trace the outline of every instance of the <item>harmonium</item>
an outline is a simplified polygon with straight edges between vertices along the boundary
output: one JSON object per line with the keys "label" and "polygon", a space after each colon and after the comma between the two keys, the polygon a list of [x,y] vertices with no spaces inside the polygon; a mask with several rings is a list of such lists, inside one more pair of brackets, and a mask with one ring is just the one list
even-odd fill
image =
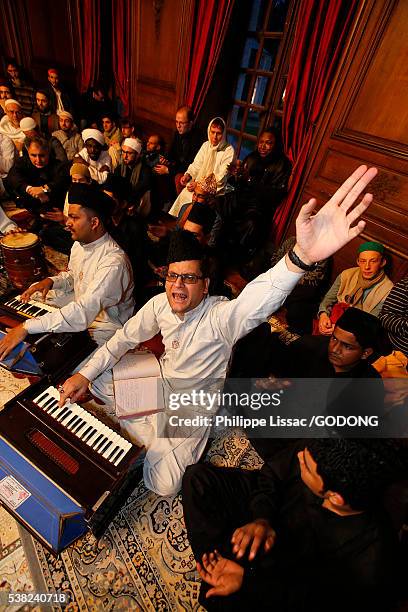
{"label": "harmonium", "polygon": [[[63,376],[72,372],[76,366],[95,350],[97,346],[90,336],[88,330],[78,332],[32,334],[28,335],[22,352],[18,346],[2,365],[10,370],[40,376],[47,376],[50,382],[54,382]],[[44,315],[57,309],[52,305],[34,300],[23,302],[19,295],[10,294],[0,302],[0,334],[4,333],[7,328],[12,328],[28,319]],[[19,352],[22,357],[24,352],[24,359],[18,360]]]}
{"label": "harmonium", "polygon": [[137,484],[138,464],[137,459],[142,449],[130,442],[78,404],[67,402],[60,408],[59,403],[60,395],[58,389],[43,380],[35,384],[7,403],[0,412],[0,501],[10,513],[51,551],[56,555],[90,529],[97,536],[101,535],[112,518],[120,509]]}
{"label": "harmonium", "polygon": [[[71,374],[74,368],[97,347],[87,331],[71,333],[50,333],[29,335],[24,357],[28,370],[20,367],[23,359],[8,369],[34,374],[36,382],[6,404],[0,411],[0,502],[10,513],[51,551],[57,554],[90,529],[99,536],[135,486],[136,459],[141,450],[78,404],[69,402],[59,409],[59,392],[56,387]],[[51,306],[34,300],[23,302],[18,294],[4,299],[0,306],[0,328],[14,327],[28,318],[42,315],[55,309]]]}

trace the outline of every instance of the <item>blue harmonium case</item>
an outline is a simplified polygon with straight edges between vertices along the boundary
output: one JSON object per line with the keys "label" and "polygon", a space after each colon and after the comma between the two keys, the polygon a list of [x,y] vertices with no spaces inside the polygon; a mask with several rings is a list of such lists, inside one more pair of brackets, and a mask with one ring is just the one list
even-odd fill
{"label": "blue harmonium case", "polygon": [[60,489],[54,483],[0,436],[0,503],[21,523],[48,548],[55,553],[60,552],[88,530],[88,526],[83,508]]}

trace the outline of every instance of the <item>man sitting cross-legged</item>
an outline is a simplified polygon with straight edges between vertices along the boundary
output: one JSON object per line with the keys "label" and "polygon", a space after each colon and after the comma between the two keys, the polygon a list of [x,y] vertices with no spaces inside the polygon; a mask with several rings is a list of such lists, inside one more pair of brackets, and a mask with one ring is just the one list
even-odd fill
{"label": "man sitting cross-legged", "polygon": [[[54,312],[27,321],[11,330],[0,343],[0,359],[5,357],[12,349],[30,333],[82,331],[88,328],[95,341],[100,345],[113,336],[117,329],[121,328],[133,313],[133,278],[130,264],[126,255],[109,234],[106,229],[113,209],[113,201],[96,187],[80,184],[73,184],[68,192],[69,203],[67,227],[74,241],[67,271],[34,284],[22,294],[22,300],[29,300],[31,295],[37,291],[41,291],[44,299],[50,289],[58,290],[60,300],[65,296],[65,305]],[[98,392],[98,380],[93,392],[102,399],[107,399]]]}
{"label": "man sitting cross-legged", "polygon": [[301,441],[276,454],[258,471],[246,471],[203,464],[189,466],[184,477],[182,490],[184,513],[188,536],[203,581],[199,601],[209,610],[246,610],[288,612],[358,611],[367,610],[390,611],[398,598],[401,585],[397,535],[382,507],[382,498],[387,485],[402,479],[406,463],[396,445],[387,440],[359,440],[330,438]]}
{"label": "man sitting cross-legged", "polygon": [[[357,267],[347,269],[339,274],[332,286],[324,297],[319,307],[319,333],[325,335],[330,335],[334,328],[335,319],[342,313],[339,308],[351,306],[372,314],[378,316],[383,304],[393,285],[384,270],[386,259],[384,255],[384,246],[377,242],[370,241],[362,244],[358,247]],[[335,317],[334,307],[339,310]]]}
{"label": "man sitting cross-legged", "polygon": [[[377,169],[360,166],[317,214],[311,216],[317,201],[313,199],[303,206],[297,220],[297,242],[294,248],[274,267],[252,281],[235,300],[229,301],[221,296],[208,296],[209,281],[208,272],[199,243],[191,233],[183,231],[176,233],[169,251],[165,293],[155,296],[102,347],[79,372],[64,383],[61,393],[61,405],[69,398],[74,401],[86,392],[90,382],[106,370],[110,369],[126,352],[159,332],[162,334],[165,351],[161,359],[162,380],[165,392],[191,392],[198,389],[213,393],[222,388],[231,352],[236,341],[262,322],[281,305],[303,273],[317,262],[331,255],[359,234],[366,227],[363,220],[352,227],[372,201],[372,194],[366,194],[360,203],[352,209],[356,200],[377,173]],[[171,495],[179,490],[183,473],[188,465],[197,461],[204,450],[211,426],[204,422],[188,433],[158,436],[156,429],[156,419],[145,422],[143,418],[128,421],[128,431],[138,441],[142,429],[150,428],[150,438],[144,466],[144,479],[147,487],[162,495]],[[191,416],[208,414],[208,404],[190,405]]]}

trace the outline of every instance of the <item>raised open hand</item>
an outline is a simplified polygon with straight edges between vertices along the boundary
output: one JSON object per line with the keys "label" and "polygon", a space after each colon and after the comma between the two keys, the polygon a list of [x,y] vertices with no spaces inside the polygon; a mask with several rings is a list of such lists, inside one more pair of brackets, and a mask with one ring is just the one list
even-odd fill
{"label": "raised open hand", "polygon": [[327,203],[313,216],[313,210],[316,205],[316,200],[312,199],[302,207],[296,222],[296,254],[306,263],[313,263],[325,259],[333,254],[362,232],[365,226],[365,221],[360,220],[355,226],[351,227],[365,211],[374,199],[371,193],[366,193],[360,203],[353,208],[352,207],[360,195],[378,172],[376,168],[367,169],[366,165],[362,165],[346,180]]}

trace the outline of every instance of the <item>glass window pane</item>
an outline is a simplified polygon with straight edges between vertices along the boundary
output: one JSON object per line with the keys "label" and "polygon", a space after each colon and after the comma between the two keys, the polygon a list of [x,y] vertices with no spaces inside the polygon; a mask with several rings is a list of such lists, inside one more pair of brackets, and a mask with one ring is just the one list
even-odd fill
{"label": "glass window pane", "polygon": [[272,7],[268,22],[267,29],[269,31],[278,32],[282,32],[284,29],[285,20],[289,4],[288,0],[273,0]]}
{"label": "glass window pane", "polygon": [[259,128],[261,121],[260,113],[256,111],[249,109],[248,117],[247,120],[245,128],[245,132],[252,135],[257,136],[258,132],[259,132]]}
{"label": "glass window pane", "polygon": [[259,45],[259,41],[254,37],[250,37],[246,39],[245,47],[243,53],[241,62],[241,66],[245,68],[253,68],[255,65],[255,60]]}
{"label": "glass window pane", "polygon": [[237,150],[238,138],[235,134],[232,134],[228,132],[227,135],[227,142],[233,146],[235,151]]}
{"label": "glass window pane", "polygon": [[242,122],[245,109],[244,107],[241,107],[237,105],[234,105],[231,113],[230,126],[231,127],[237,130],[242,130]]}
{"label": "glass window pane", "polygon": [[251,100],[251,104],[255,104],[261,106],[266,104],[266,97],[269,78],[264,76],[257,76],[256,78],[252,96]]}
{"label": "glass window pane", "polygon": [[264,44],[259,64],[259,70],[272,71],[274,67],[278,52],[280,43],[280,39],[272,39],[264,38]]}
{"label": "glass window pane", "polygon": [[258,31],[263,29],[263,24],[265,16],[265,12],[268,4],[268,0],[253,0],[252,12],[251,13],[249,28],[250,31]]}
{"label": "glass window pane", "polygon": [[241,144],[241,148],[239,156],[240,159],[243,159],[252,152],[256,149],[256,143],[253,141],[247,139],[243,139]]}
{"label": "glass window pane", "polygon": [[249,90],[252,76],[244,73],[240,73],[237,84],[236,89],[235,95],[235,99],[245,101],[247,100]]}

